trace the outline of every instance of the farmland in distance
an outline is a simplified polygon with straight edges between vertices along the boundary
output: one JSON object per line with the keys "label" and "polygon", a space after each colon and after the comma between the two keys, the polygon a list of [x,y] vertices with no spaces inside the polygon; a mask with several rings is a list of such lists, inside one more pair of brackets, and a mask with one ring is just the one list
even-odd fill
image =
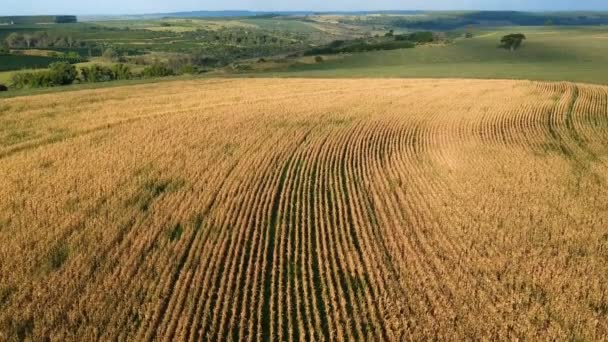
{"label": "farmland in distance", "polygon": [[218,79],[173,82],[0,99],[0,340],[226,340],[470,340],[480,339],[567,340],[600,340],[608,334],[608,86],[503,80]]}

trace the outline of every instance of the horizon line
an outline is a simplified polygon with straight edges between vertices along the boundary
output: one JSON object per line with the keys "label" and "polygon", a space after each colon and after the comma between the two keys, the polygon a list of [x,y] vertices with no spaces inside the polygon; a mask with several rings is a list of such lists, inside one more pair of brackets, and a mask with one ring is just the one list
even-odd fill
{"label": "horizon line", "polygon": [[0,17],[16,17],[39,16],[59,16],[63,15],[82,16],[134,16],[157,15],[183,14],[200,12],[215,13],[246,12],[251,13],[277,14],[302,13],[324,14],[341,13],[379,13],[402,12],[419,12],[423,13],[438,12],[507,12],[542,13],[567,13],[588,12],[597,13],[608,12],[608,9],[582,9],[564,10],[532,9],[520,10],[506,9],[502,10],[496,9],[437,9],[430,10],[416,9],[403,9],[349,10],[261,10],[239,9],[224,9],[222,10],[180,10],[168,12],[144,12],[122,13],[99,13],[61,14],[0,14]]}

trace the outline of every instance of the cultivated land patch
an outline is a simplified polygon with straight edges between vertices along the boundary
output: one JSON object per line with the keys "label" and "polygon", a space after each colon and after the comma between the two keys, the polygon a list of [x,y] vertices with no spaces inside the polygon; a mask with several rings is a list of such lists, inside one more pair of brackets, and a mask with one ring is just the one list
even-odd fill
{"label": "cultivated land patch", "polygon": [[225,340],[358,340],[441,339],[599,340],[608,335],[608,87],[579,84],[486,80],[395,80],[226,79],[171,82],[33,96],[0,100],[0,340],[95,340]]}
{"label": "cultivated land patch", "polygon": [[[605,40],[598,37],[608,36],[604,27],[501,27],[496,29],[475,31],[472,39],[458,38],[449,44],[441,46],[421,46],[414,49],[404,49],[388,51],[378,51],[343,55],[341,59],[317,64],[295,64],[282,71],[273,74],[285,77],[361,77],[458,78],[517,79],[551,81],[567,81],[603,84],[608,83],[608,45]],[[519,50],[512,52],[498,47],[501,36],[520,31],[528,37]]]}

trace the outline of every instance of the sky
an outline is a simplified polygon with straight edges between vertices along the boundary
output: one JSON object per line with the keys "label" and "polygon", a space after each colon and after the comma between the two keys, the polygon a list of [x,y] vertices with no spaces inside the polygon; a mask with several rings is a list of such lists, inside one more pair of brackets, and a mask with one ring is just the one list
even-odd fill
{"label": "sky", "polygon": [[329,11],[396,10],[521,10],[544,11],[595,10],[608,10],[608,0],[412,0],[408,1],[390,0],[220,0],[72,0],[0,0],[0,15],[57,14],[141,14],[204,10],[243,10],[266,11],[290,11],[294,10]]}

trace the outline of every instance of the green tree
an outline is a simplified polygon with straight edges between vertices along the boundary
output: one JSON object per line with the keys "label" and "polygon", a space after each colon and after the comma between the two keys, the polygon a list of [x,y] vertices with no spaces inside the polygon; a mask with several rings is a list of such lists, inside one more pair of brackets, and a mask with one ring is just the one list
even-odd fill
{"label": "green tree", "polygon": [[49,34],[45,31],[38,31],[33,34],[33,39],[35,42],[36,47],[48,47],[50,39]]}
{"label": "green tree", "polygon": [[1,44],[0,42],[0,55],[7,54],[11,53],[10,52],[10,49],[7,43],[6,42],[2,42]]}
{"label": "green tree", "polygon": [[49,65],[49,68],[48,72],[51,84],[55,86],[72,84],[76,80],[78,73],[75,67],[69,63],[65,62],[57,62]]}
{"label": "green tree", "polygon": [[5,40],[6,44],[11,48],[20,48],[25,46],[26,44],[23,35],[13,32],[13,33],[9,34]]}
{"label": "green tree", "polygon": [[502,38],[500,47],[512,51],[514,51],[519,48],[522,44],[526,37],[524,34],[518,33],[516,34],[510,34],[503,37]]}

